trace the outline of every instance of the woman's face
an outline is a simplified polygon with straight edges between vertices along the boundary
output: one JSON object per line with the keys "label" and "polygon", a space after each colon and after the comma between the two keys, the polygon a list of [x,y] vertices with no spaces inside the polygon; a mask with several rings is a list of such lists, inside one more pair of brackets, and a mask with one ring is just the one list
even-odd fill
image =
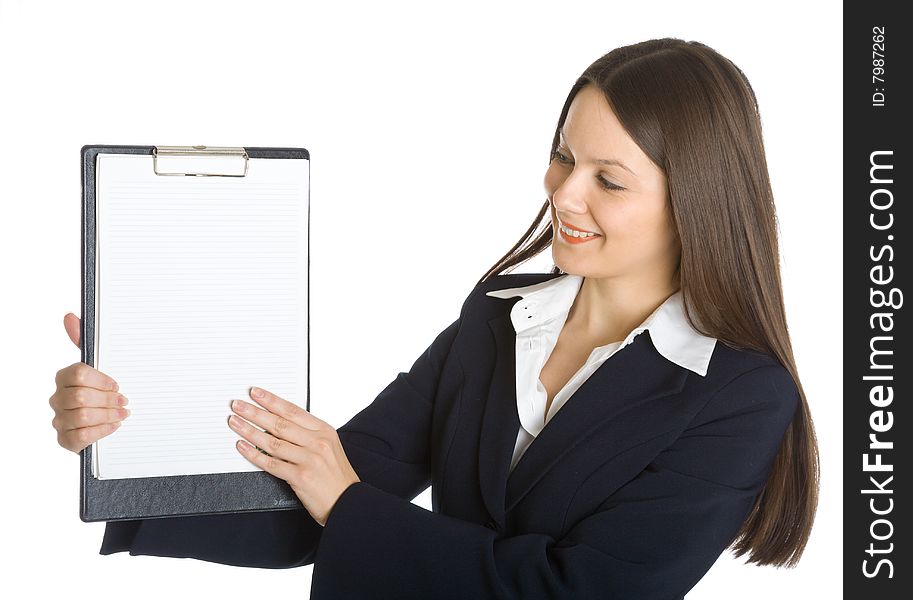
{"label": "woman's face", "polygon": [[[599,89],[588,84],[578,92],[571,104],[556,152],[545,174],[544,185],[549,198],[553,229],[552,253],[555,264],[565,272],[593,278],[654,279],[670,281],[679,259],[680,249],[668,201],[666,177],[625,131]],[[591,237],[568,237],[558,229],[562,225],[598,235]]]}

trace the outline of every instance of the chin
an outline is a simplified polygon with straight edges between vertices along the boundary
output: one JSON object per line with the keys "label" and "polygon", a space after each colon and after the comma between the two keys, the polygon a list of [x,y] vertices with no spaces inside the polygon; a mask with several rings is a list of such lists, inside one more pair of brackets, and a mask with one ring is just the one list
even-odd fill
{"label": "chin", "polygon": [[567,248],[563,250],[556,250],[554,243],[552,246],[552,262],[564,273],[586,277],[601,277],[605,276],[602,272],[605,268],[605,263],[600,263],[600,257],[590,257],[585,259],[579,256],[570,256]]}
{"label": "chin", "polygon": [[557,266],[562,272],[570,274],[579,274],[580,270],[579,265],[575,265],[575,261],[569,261],[565,260],[565,257],[560,256],[562,252],[556,252],[553,244],[552,256],[552,260],[555,266]]}

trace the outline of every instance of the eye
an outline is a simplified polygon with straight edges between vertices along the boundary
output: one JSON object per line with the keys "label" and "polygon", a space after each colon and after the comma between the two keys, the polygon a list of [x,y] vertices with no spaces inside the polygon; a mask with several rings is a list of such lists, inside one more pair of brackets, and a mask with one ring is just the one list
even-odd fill
{"label": "eye", "polygon": [[559,162],[564,163],[571,162],[557,149],[555,149],[552,153],[552,160],[553,160],[557,158]]}
{"label": "eye", "polygon": [[606,180],[600,176],[597,176],[597,179],[602,187],[609,190],[624,190],[625,188],[616,185]]}
{"label": "eye", "polygon": [[[601,176],[597,176],[596,178],[600,185],[600,186],[607,190],[624,190],[625,188],[608,181]],[[570,160],[557,149],[552,152],[552,160],[557,159],[560,164],[573,164],[573,161]]]}

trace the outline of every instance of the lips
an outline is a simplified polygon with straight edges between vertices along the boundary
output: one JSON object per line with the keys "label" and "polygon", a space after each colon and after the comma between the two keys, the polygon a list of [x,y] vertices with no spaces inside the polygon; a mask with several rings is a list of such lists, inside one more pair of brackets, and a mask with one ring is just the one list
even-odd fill
{"label": "lips", "polygon": [[591,233],[595,236],[601,235],[591,231],[582,229],[564,221],[559,218],[558,220],[559,224],[569,229],[583,233]]}
{"label": "lips", "polygon": [[[597,234],[576,228],[570,229],[572,228],[559,220],[558,235],[561,240],[568,244],[575,245],[584,244],[595,240],[603,236]],[[570,235],[567,231],[572,230],[575,232],[584,232],[579,235]]]}

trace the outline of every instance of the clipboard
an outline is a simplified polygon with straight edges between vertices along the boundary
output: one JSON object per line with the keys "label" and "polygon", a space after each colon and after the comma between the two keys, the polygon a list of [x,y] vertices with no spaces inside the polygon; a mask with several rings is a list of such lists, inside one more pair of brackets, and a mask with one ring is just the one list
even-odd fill
{"label": "clipboard", "polygon": [[[93,443],[80,452],[80,519],[85,522],[110,521],[226,513],[302,509],[302,505],[287,483],[262,470],[239,472],[101,479],[93,474]],[[82,216],[82,316],[80,330],[82,361],[94,367],[96,363],[96,226],[96,205],[99,186],[97,166],[100,158],[109,155],[137,155],[147,157],[149,167],[163,182],[177,177],[232,178],[242,183],[263,159],[291,159],[303,162],[307,180],[302,209],[306,210],[307,236],[307,371],[309,376],[309,299],[310,157],[305,148],[247,147],[86,145],[81,148]],[[310,411],[310,388],[307,376],[305,403],[297,402]]]}

